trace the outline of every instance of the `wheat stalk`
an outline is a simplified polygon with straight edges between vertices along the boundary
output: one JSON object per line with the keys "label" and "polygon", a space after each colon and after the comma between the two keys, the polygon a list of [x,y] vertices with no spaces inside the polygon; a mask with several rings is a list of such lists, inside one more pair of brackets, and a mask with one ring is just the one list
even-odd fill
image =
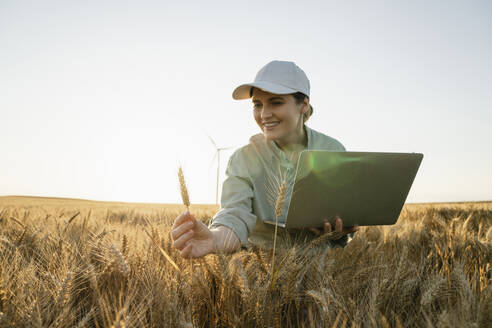
{"label": "wheat stalk", "polygon": [[26,226],[23,231],[21,235],[16,242],[19,246],[20,244],[23,240],[26,234],[28,227]]}
{"label": "wheat stalk", "polygon": [[146,229],[143,227],[144,232],[145,232],[150,239],[154,245],[168,261],[178,272],[182,272],[181,271],[177,265],[172,259],[160,246]]}
{"label": "wheat stalk", "polygon": [[486,240],[487,242],[492,244],[492,225],[488,230],[486,236]]}
{"label": "wheat stalk", "polygon": [[180,187],[181,195],[183,203],[186,207],[189,212],[190,203],[188,191],[185,180],[182,168],[180,165],[178,171],[178,176]]}
{"label": "wheat stalk", "polygon": [[77,328],[81,328],[85,327],[88,322],[93,314],[94,310],[94,308],[91,308],[89,312],[80,320],[77,326]]}
{"label": "wheat stalk", "polygon": [[7,291],[6,291],[4,283],[3,282],[2,273],[0,270],[0,312],[4,311],[4,306],[5,308],[8,300],[7,297]]}
{"label": "wheat stalk", "polygon": [[79,210],[76,214],[75,214],[68,220],[64,229],[64,234],[67,231],[68,227],[73,220],[79,216],[80,212]]}
{"label": "wheat stalk", "polygon": [[16,218],[12,216],[11,215],[10,219],[17,223],[19,225],[23,228],[26,228],[26,226]]}
{"label": "wheat stalk", "polygon": [[71,223],[80,213],[80,211],[79,211],[75,214],[68,220],[67,225]]}
{"label": "wheat stalk", "polygon": [[275,212],[276,220],[275,224],[274,241],[273,247],[272,264],[271,268],[272,282],[272,287],[273,289],[274,281],[274,268],[275,258],[276,244],[277,236],[278,224],[278,220],[282,213],[285,201],[287,186],[286,188],[286,183],[285,179],[284,179],[281,184],[275,205]]}
{"label": "wheat stalk", "polygon": [[[181,195],[183,203],[186,207],[187,211],[189,212],[190,203],[188,190],[184,176],[183,171],[181,166],[179,166],[178,171],[178,177],[180,188]],[[190,261],[190,287],[193,288],[193,261]],[[191,303],[192,303],[190,310],[190,316],[192,323],[193,321],[193,299],[191,299]]]}

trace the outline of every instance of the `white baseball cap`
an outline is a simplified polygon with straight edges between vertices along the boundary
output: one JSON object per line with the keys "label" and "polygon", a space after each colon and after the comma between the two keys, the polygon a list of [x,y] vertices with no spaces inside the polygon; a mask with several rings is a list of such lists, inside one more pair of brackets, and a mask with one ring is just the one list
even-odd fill
{"label": "white baseball cap", "polygon": [[247,99],[251,97],[251,88],[254,87],[270,93],[282,95],[300,92],[309,97],[310,95],[310,82],[303,70],[297,66],[294,62],[284,61],[272,61],[264,66],[256,75],[254,82],[241,85],[234,90],[232,95],[234,99],[238,100],[243,99]]}

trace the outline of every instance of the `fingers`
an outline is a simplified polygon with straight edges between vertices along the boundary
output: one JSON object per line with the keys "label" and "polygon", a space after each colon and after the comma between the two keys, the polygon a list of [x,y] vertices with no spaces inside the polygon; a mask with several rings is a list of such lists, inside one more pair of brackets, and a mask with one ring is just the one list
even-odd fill
{"label": "fingers", "polygon": [[334,231],[338,233],[341,233],[343,228],[343,223],[341,218],[339,217],[337,217],[335,221],[335,227]]}
{"label": "fingers", "polygon": [[332,229],[331,225],[328,219],[325,219],[324,226],[324,233],[327,234],[325,233],[329,233],[333,230]]}
{"label": "fingers", "polygon": [[350,233],[351,233],[355,232],[359,230],[359,226],[344,227],[343,224],[343,220],[338,216],[337,216],[333,225],[332,226],[329,222],[327,218],[325,221],[324,228],[324,232],[325,234],[329,234],[332,236],[328,239],[336,240]]}
{"label": "fingers", "polygon": [[176,241],[177,239],[194,227],[194,222],[187,220],[189,221],[186,221],[180,225],[174,228],[171,232],[171,234],[172,240]]}
{"label": "fingers", "polygon": [[333,225],[332,225],[328,219],[325,220],[323,227],[323,231],[315,228],[310,228],[308,229],[317,235],[326,234],[330,234],[328,239],[335,240],[340,238],[347,234],[355,232],[359,230],[359,226],[343,227],[343,220],[338,216],[337,216]]}
{"label": "fingers", "polygon": [[181,257],[185,258],[189,258],[191,257],[191,253],[193,246],[191,242],[189,242],[180,252]]}
{"label": "fingers", "polygon": [[186,211],[179,216],[178,217],[175,221],[173,225],[173,229],[188,220],[192,220],[194,219],[193,216],[188,212],[190,211]]}
{"label": "fingers", "polygon": [[355,232],[359,230],[359,226],[357,226],[343,227],[343,222],[341,218],[339,217],[337,217],[335,223],[335,232],[342,233],[342,235],[344,235],[350,233]]}
{"label": "fingers", "polygon": [[193,230],[189,230],[173,242],[173,247],[174,247],[180,250],[183,250],[186,245],[187,242],[192,238],[194,234]]}
{"label": "fingers", "polygon": [[178,216],[178,217],[175,221],[172,228],[171,233],[172,240],[176,240],[190,229],[194,227],[196,223],[196,219],[187,211]]}

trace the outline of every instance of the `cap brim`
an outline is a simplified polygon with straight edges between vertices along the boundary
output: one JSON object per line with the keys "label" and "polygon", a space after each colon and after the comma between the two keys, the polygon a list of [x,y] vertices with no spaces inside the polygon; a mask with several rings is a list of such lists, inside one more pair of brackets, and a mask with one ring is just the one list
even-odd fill
{"label": "cap brim", "polygon": [[297,91],[293,89],[282,86],[278,84],[273,83],[264,81],[255,82],[241,85],[234,90],[232,95],[233,99],[239,100],[246,99],[250,98],[250,91],[252,87],[254,87],[273,94],[278,94],[280,95],[296,93]]}

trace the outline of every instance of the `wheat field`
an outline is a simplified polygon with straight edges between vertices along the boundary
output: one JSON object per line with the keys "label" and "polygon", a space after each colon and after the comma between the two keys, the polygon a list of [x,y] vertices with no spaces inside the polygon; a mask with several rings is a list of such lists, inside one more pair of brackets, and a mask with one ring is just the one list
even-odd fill
{"label": "wheat field", "polygon": [[[170,229],[174,218],[184,209],[183,205],[108,203],[77,200],[18,197],[0,197],[0,327],[492,327],[492,294],[491,271],[492,249],[492,203],[406,204],[396,225],[385,227],[363,227],[345,248],[328,248],[321,238],[302,243],[286,234],[279,234],[273,271],[271,250],[253,247],[231,255],[209,255],[202,259],[184,260],[171,248]],[[191,205],[190,211],[207,224],[218,208],[211,205]]]}

